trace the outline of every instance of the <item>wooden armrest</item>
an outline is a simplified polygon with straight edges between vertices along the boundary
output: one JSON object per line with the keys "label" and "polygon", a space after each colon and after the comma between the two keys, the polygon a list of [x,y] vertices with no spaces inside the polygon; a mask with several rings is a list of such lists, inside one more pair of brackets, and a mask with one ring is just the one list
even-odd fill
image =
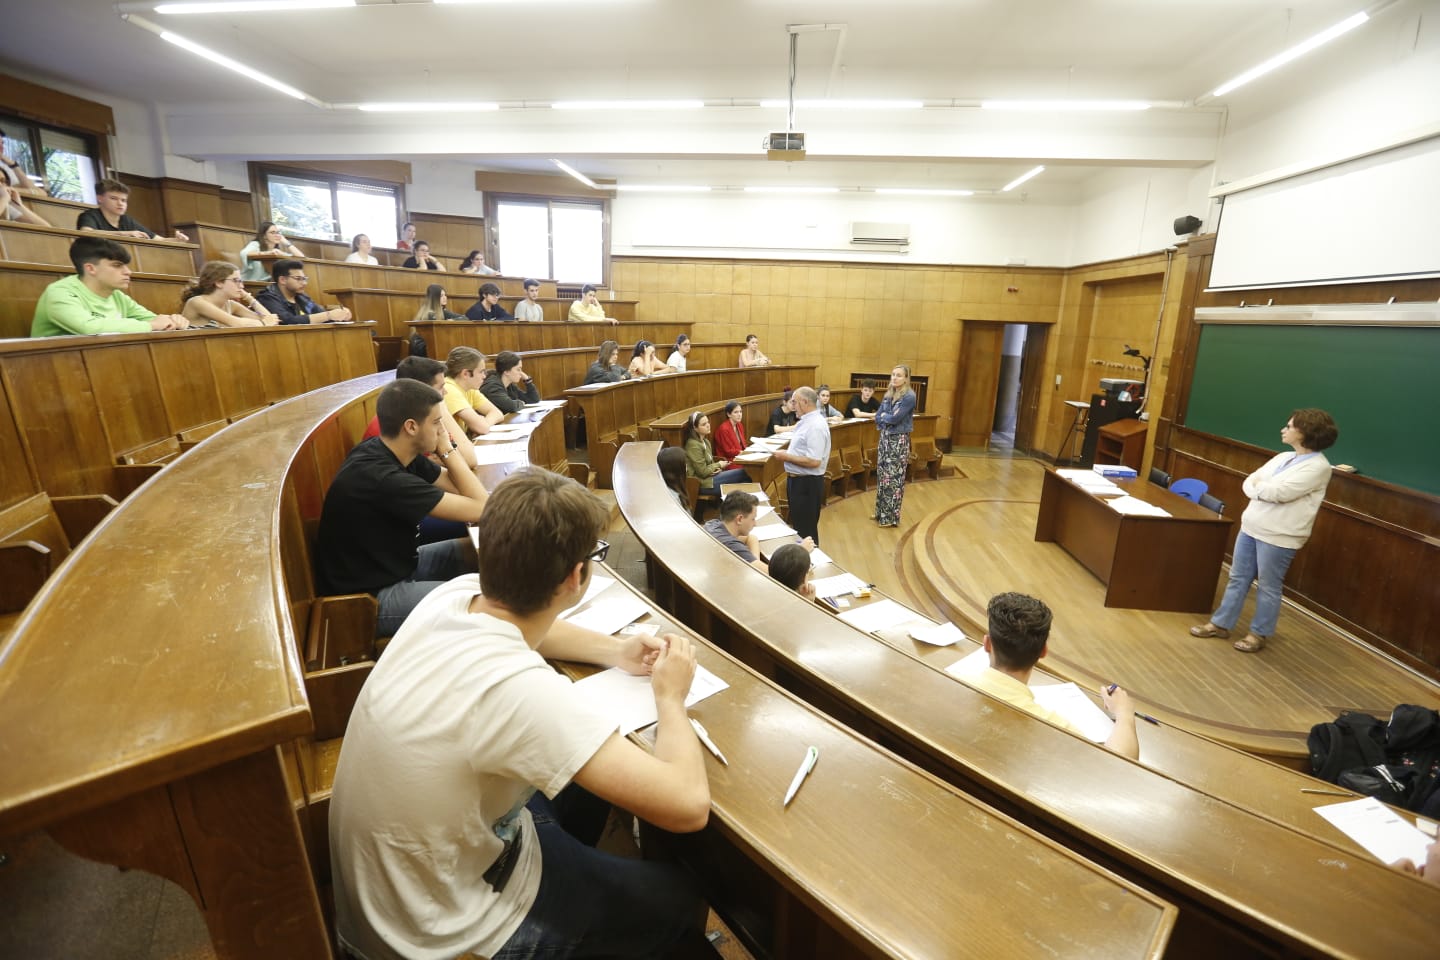
{"label": "wooden armrest", "polygon": [[308,670],[323,670],[341,666],[353,661],[373,660],[375,655],[375,633],[379,602],[370,594],[348,594],[315,598],[311,603],[305,655]]}
{"label": "wooden armrest", "polygon": [[51,497],[51,503],[72,548],[98,524],[108,512],[118,506],[118,502],[107,494]]}
{"label": "wooden armrest", "polygon": [[144,464],[119,464],[114,467],[114,473],[117,493],[122,499],[126,497],[151,477],[163,469],[164,464],[158,463],[146,463]]}
{"label": "wooden armrest", "polygon": [[578,482],[583,486],[588,486],[591,472],[589,465],[582,462],[567,461],[567,471],[569,476]]}
{"label": "wooden armrest", "polygon": [[365,681],[374,666],[373,660],[340,666],[306,674],[304,682],[315,727],[315,739],[326,740],[343,736],[356,700]]}
{"label": "wooden armrest", "polygon": [[51,549],[31,539],[0,544],[0,613],[10,613],[22,611],[39,590],[51,572]]}

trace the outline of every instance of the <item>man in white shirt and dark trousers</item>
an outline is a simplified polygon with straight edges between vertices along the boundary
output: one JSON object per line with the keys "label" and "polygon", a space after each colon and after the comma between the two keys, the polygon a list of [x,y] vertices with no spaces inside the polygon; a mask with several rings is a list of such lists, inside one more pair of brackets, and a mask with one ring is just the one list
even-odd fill
{"label": "man in white shirt and dark trousers", "polygon": [[[581,601],[608,546],[597,539],[609,520],[604,504],[570,478],[532,467],[499,484],[479,521],[479,576],[462,576],[434,590],[412,613],[371,672],[355,703],[336,769],[329,821],[337,936],[347,951],[365,960],[427,957],[658,956],[687,935],[703,930],[704,905],[689,874],[675,864],[619,857],[594,850],[611,802],[665,830],[690,833],[706,826],[710,802],[704,755],[684,708],[696,665],[693,646],[686,637],[607,636],[556,619],[561,612]],[[545,661],[546,657],[615,666],[635,675],[649,674],[658,715],[654,750],[646,751],[618,735],[614,717],[598,710]]]}
{"label": "man in white shirt and dark trousers", "polygon": [[821,541],[818,532],[818,520],[824,502],[825,486],[825,470],[829,460],[831,446],[830,427],[817,408],[817,392],[806,385],[795,390],[791,399],[800,418],[791,434],[791,441],[787,449],[775,452],[774,458],[783,464],[787,475],[787,493],[789,504],[789,522],[801,538],[811,538],[818,547]]}

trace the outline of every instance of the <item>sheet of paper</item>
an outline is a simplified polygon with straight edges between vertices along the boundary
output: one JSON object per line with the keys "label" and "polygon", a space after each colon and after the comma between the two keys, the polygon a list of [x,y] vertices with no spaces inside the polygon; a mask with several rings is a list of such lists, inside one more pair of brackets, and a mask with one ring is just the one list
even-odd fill
{"label": "sheet of paper", "polygon": [[840,619],[867,633],[883,628],[894,627],[910,623],[918,619],[918,615],[912,610],[890,599],[884,598],[839,614]]}
{"label": "sheet of paper", "polygon": [[961,659],[944,668],[946,673],[959,678],[973,677],[984,671],[989,665],[989,655],[982,646]]}
{"label": "sheet of paper", "polygon": [[767,504],[758,504],[756,511],[756,519],[760,520],[775,512],[773,507]]}
{"label": "sheet of paper", "polygon": [[612,635],[635,620],[649,612],[649,607],[645,600],[628,593],[599,599],[583,610],[565,618],[569,623],[607,635]]}
{"label": "sheet of paper", "polygon": [[548,410],[563,407],[569,402],[565,399],[553,399],[549,400],[543,400],[534,404],[525,404],[523,408],[528,409]]}
{"label": "sheet of paper", "polygon": [[787,537],[794,538],[797,532],[791,527],[783,523],[758,525],[753,532],[757,539],[762,542]]}
{"label": "sheet of paper", "polygon": [[1389,864],[1401,859],[1408,859],[1417,865],[1424,863],[1430,838],[1375,798],[1368,797],[1360,799],[1321,806],[1314,808],[1318,814],[1382,862]]}
{"label": "sheet of paper", "polygon": [[1126,515],[1165,517],[1172,516],[1162,508],[1130,496],[1122,496],[1117,498],[1107,500],[1106,504],[1119,513]]}
{"label": "sheet of paper", "polygon": [[509,435],[513,437],[527,437],[539,427],[540,421],[530,420],[532,421],[515,421],[493,425],[487,435],[494,434]]}
{"label": "sheet of paper", "polygon": [[864,588],[866,583],[848,572],[833,576],[813,579],[812,584],[817,598],[824,599],[852,593],[856,590]]}
{"label": "sheet of paper", "polygon": [[950,621],[940,624],[928,626],[918,625],[909,629],[909,636],[918,641],[935,646],[949,646],[966,638],[962,631]]}
{"label": "sheet of paper", "polygon": [[520,442],[509,444],[494,443],[476,446],[476,458],[477,466],[503,464],[520,462],[528,460],[528,444]]}
{"label": "sheet of paper", "polygon": [[[655,723],[658,717],[649,677],[631,675],[617,668],[611,668],[576,682],[573,687],[604,714],[615,718],[619,732],[624,735]],[[727,688],[728,684],[699,664],[685,702],[687,708]]]}
{"label": "sheet of paper", "polygon": [[1068,720],[1080,735],[1096,743],[1103,743],[1113,732],[1114,723],[1075,683],[1066,683],[1031,686],[1037,703]]}
{"label": "sheet of paper", "polygon": [[591,581],[581,601],[575,605],[559,614],[559,619],[566,619],[583,605],[597,596],[616,582],[613,578],[598,574],[592,574]]}
{"label": "sheet of paper", "polygon": [[818,547],[810,552],[811,568],[833,563],[833,560]]}
{"label": "sheet of paper", "polygon": [[655,622],[647,623],[633,623],[619,630],[621,635],[639,635],[656,636],[662,624]]}
{"label": "sheet of paper", "polygon": [[770,459],[770,452],[743,452],[734,457],[734,462],[741,463],[763,463]]}

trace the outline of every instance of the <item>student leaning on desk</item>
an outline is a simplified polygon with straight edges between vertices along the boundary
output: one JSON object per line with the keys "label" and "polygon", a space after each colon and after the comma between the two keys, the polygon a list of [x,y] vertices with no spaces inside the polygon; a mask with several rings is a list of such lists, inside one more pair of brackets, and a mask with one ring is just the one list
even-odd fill
{"label": "student leaning on desk", "polygon": [[[698,927],[704,908],[692,877],[675,864],[617,857],[594,850],[612,802],[665,830],[691,833],[707,824],[710,801],[705,759],[683,705],[696,671],[693,643],[682,635],[609,637],[556,619],[559,613],[581,601],[608,546],[598,539],[610,516],[601,502],[572,479],[531,467],[499,484],[477,526],[482,549],[478,574],[444,583],[419,605],[388,646],[357,698],[338,761],[329,817],[338,939],[363,957],[457,956],[468,952],[492,958],[575,955],[655,956]],[[653,754],[618,736],[614,717],[599,711],[545,662],[547,657],[613,666],[650,677],[658,718]]]}

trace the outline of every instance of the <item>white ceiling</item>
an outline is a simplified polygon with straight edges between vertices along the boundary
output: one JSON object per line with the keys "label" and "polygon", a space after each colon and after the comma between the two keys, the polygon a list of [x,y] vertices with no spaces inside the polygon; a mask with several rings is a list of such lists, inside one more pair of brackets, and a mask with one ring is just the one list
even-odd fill
{"label": "white ceiling", "polygon": [[[1114,166],[1201,167],[1213,160],[1223,102],[1182,107],[1253,64],[1359,10],[1364,0],[668,0],[532,0],[443,7],[428,2],[368,3],[355,9],[145,18],[269,74],[326,103],[428,100],[495,100],[507,105],[500,113],[418,118],[312,107],[206,63],[121,20],[116,7],[90,0],[9,0],[0,32],[0,60],[21,76],[52,77],[156,107],[176,153],[208,160],[249,156],[451,156],[484,168],[553,172],[548,157],[563,156],[592,176],[635,180],[722,183],[790,182],[995,188],[1040,161],[1052,183],[1076,183]],[[934,101],[998,98],[1116,98],[1173,101],[1179,109],[1062,118],[937,107],[902,114],[799,112],[796,126],[809,135],[812,158],[801,165],[766,164],[757,158],[763,133],[784,128],[784,111],[712,106],[700,112],[580,116],[538,106],[559,99],[701,98],[711,101],[785,97],[791,23],[845,25],[798,36],[797,96],[819,98],[917,98]]]}

